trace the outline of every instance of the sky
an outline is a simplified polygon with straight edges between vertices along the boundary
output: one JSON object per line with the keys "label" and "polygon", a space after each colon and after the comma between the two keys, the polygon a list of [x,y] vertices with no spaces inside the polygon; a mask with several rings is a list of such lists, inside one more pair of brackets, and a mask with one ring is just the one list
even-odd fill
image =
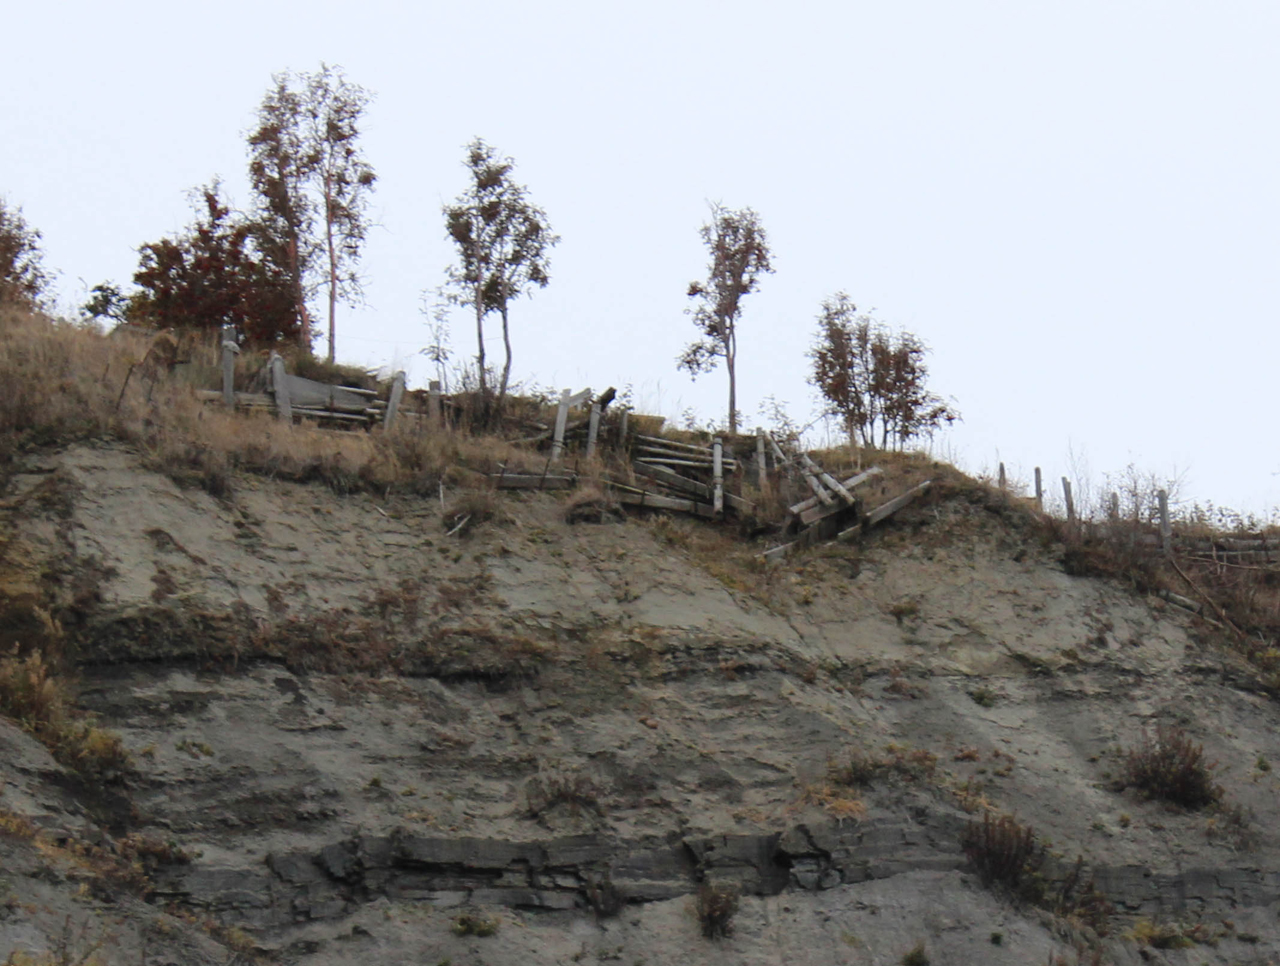
{"label": "sky", "polygon": [[[748,427],[770,421],[759,409],[772,396],[802,425],[818,415],[807,358],[821,301],[839,291],[930,345],[930,387],[958,407],[964,421],[933,439],[933,451],[972,472],[992,472],[1002,460],[1013,479],[1093,478],[1132,466],[1178,483],[1178,498],[1267,514],[1280,503],[1280,456],[1273,419],[1280,369],[1280,57],[1280,4],[1265,2],[1049,2],[673,2],[305,3],[229,0],[217,4],[49,2],[5,10],[7,84],[0,96],[0,194],[38,230],[67,312],[99,281],[130,282],[140,245],[181,231],[192,219],[189,190],[219,176],[238,205],[249,206],[245,136],[274,73],[336,65],[373,94],[361,142],[379,177],[364,260],[366,304],[338,314],[338,359],[408,371],[411,385],[432,378],[424,307],[453,258],[440,210],[465,189],[464,145],[479,135],[516,161],[515,173],[563,240],[552,252],[551,285],[512,306],[513,377],[544,388],[631,388],[637,408],[677,420],[689,409],[703,425],[727,412],[727,378],[722,369],[691,379],[674,362],[695,331],[686,313],[688,282],[705,276],[707,256],[697,233],[712,203],[756,209],[768,233],[775,270],[745,302],[739,329],[739,404]],[[450,328],[455,355],[475,354],[474,323],[459,309]],[[502,353],[496,325],[487,351]]]}

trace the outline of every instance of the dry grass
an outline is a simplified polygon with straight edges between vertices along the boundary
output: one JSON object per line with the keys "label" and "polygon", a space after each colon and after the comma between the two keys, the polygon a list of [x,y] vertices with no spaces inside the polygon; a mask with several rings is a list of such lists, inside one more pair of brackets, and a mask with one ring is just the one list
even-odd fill
{"label": "dry grass", "polygon": [[[342,494],[360,490],[435,493],[448,468],[463,465],[485,474],[504,464],[512,469],[535,464],[537,459],[496,437],[451,430],[427,432],[410,429],[371,433],[328,430],[306,425],[289,426],[264,413],[230,413],[198,401],[189,382],[170,376],[174,337],[127,331],[106,336],[95,329],[8,309],[0,318],[0,423],[0,467],[21,449],[85,438],[112,437],[138,445],[153,465],[183,483],[201,486],[217,496],[228,496],[237,470],[301,482],[319,481]],[[261,360],[252,355],[241,362],[241,379],[248,379]],[[208,351],[198,342],[186,359]]]}
{"label": "dry grass", "polygon": [[1150,796],[1190,809],[1199,809],[1219,801],[1224,795],[1224,789],[1213,781],[1213,765],[1205,761],[1203,746],[1195,743],[1182,729],[1159,726],[1155,735],[1145,734],[1139,745],[1128,752],[1125,768],[1126,781]]}
{"label": "dry grass", "polygon": [[76,709],[66,679],[56,674],[39,650],[20,658],[16,649],[13,654],[0,660],[0,712],[13,719],[45,745],[59,762],[88,777],[101,781],[111,781],[128,772],[133,767],[119,735],[96,726],[90,717]]}

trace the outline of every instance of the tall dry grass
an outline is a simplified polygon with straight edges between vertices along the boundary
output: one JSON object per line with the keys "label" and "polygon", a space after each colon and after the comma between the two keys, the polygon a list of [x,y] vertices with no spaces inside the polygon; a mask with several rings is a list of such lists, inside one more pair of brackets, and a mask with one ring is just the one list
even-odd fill
{"label": "tall dry grass", "polygon": [[[487,474],[502,464],[513,470],[534,466],[538,458],[497,438],[448,429],[428,431],[420,424],[393,431],[345,431],[282,423],[267,413],[232,413],[198,400],[190,384],[172,377],[172,351],[164,337],[126,330],[107,335],[95,328],[10,309],[0,316],[0,419],[0,466],[20,450],[90,438],[113,438],[137,445],[154,467],[187,484],[198,485],[221,497],[230,494],[236,470],[301,482],[320,481],[341,494],[360,490],[433,492],[450,467],[461,466]],[[203,364],[210,365],[212,354],[201,342],[195,349]],[[240,364],[247,371],[262,362],[251,355]]]}

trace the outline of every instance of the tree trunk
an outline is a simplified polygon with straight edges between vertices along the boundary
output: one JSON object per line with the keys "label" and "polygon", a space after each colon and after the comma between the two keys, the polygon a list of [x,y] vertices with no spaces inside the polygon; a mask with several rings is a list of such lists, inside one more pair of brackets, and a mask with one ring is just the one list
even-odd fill
{"label": "tree trunk", "polygon": [[329,265],[329,291],[328,362],[332,365],[335,361],[335,322],[337,291],[337,258],[333,235],[333,208],[331,190],[331,178],[326,170],[324,186],[325,198],[326,242]]}
{"label": "tree trunk", "polygon": [[483,325],[484,309],[481,286],[477,283],[474,298],[478,344],[477,360],[478,370],[479,390],[483,401],[487,393],[485,370],[485,354]]}
{"label": "tree trunk", "polygon": [[297,237],[295,232],[289,242],[290,272],[293,281],[296,309],[301,326],[301,344],[309,353],[311,349],[312,331],[312,322],[306,304],[299,262]]}
{"label": "tree trunk", "polygon": [[737,435],[736,387],[736,374],[735,370],[736,356],[736,334],[734,329],[730,326],[725,343],[726,366],[729,378],[729,433]]}
{"label": "tree trunk", "polygon": [[501,307],[501,313],[502,327],[505,351],[505,358],[498,398],[498,407],[500,412],[509,384],[509,376],[512,364],[512,348],[509,334],[508,317],[508,308],[504,290],[504,300]]}

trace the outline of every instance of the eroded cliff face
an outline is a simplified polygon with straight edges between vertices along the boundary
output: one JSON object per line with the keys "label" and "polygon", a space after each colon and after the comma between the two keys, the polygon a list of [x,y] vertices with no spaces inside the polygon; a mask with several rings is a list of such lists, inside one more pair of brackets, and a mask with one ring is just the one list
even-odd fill
{"label": "eroded cliff face", "polygon": [[[20,547],[32,631],[58,623],[82,670],[81,701],[122,734],[139,767],[108,804],[86,802],[53,762],[5,754],[3,805],[47,826],[113,841],[131,830],[173,840],[199,858],[154,872],[155,897],[248,930],[260,951],[303,963],[703,962],[892,963],[921,941],[933,962],[1040,963],[1090,930],[982,886],[960,846],[966,827],[990,808],[1015,813],[1057,852],[1044,869],[1052,892],[1077,857],[1117,909],[1102,944],[1107,962],[1264,962],[1280,954],[1277,782],[1264,763],[1280,760],[1276,705],[1184,615],[1104,581],[1072,577],[1000,501],[954,495],[914,509],[860,546],[821,547],[769,573],[752,568],[736,536],[708,542],[700,523],[565,524],[561,504],[547,495],[504,499],[495,519],[468,533],[446,535],[439,502],[338,496],[321,489],[245,478],[229,502],[179,488],[118,446],[78,447],[32,459],[11,484],[10,547]],[[1230,808],[1187,813],[1115,788],[1123,754],[1159,723],[1180,725],[1207,749]],[[701,882],[731,886],[743,896],[728,939],[704,940],[694,908]],[[1203,926],[1217,944],[1176,952],[1122,939],[1138,918]],[[495,936],[455,935],[461,914],[499,919]],[[869,761],[865,788],[835,781],[830,766]],[[0,923],[9,943],[31,924],[17,915]]]}

